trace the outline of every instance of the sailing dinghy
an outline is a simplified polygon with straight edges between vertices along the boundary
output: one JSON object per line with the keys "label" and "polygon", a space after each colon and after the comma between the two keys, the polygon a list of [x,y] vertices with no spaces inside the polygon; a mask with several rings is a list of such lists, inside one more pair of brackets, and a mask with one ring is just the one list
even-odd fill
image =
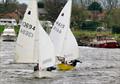
{"label": "sailing dinghy", "polygon": [[25,63],[29,64],[34,63],[39,65],[39,70],[38,70],[33,73],[35,77],[40,77],[38,78],[47,77],[53,77],[54,75],[53,73],[46,70],[47,68],[55,65],[55,60],[54,47],[49,37],[42,27],[39,21],[38,17],[37,4],[37,0],[30,0],[30,3],[29,3],[23,19],[22,23],[20,27],[19,35],[18,36],[16,46],[16,53],[15,62],[18,63]]}
{"label": "sailing dinghy", "polygon": [[68,62],[72,61],[72,64],[74,61],[74,65],[70,64],[68,64],[62,63],[60,65],[58,60],[58,69],[65,71],[70,70],[74,68],[76,64],[76,62],[80,62],[76,59],[79,57],[79,50],[77,42],[73,34],[70,29],[70,20],[71,14],[72,0],[68,0],[67,4],[66,4],[62,10],[53,26],[53,28],[52,28],[50,33],[50,37],[55,47],[56,56],[59,58],[64,58],[65,61]]}

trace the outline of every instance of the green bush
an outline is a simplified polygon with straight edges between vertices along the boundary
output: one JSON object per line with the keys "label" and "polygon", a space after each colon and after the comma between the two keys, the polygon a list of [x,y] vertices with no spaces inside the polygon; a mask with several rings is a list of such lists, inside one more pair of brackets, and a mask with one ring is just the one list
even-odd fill
{"label": "green bush", "polygon": [[4,26],[0,26],[0,33],[2,33],[4,29]]}
{"label": "green bush", "polygon": [[13,12],[17,9],[17,5],[13,3],[9,4],[6,4],[8,5],[2,4],[0,4],[0,13],[4,14],[2,13],[8,13]]}
{"label": "green bush", "polygon": [[82,31],[83,30],[96,31],[97,27],[101,26],[101,23],[96,21],[86,21],[82,23],[81,26]]}
{"label": "green bush", "polygon": [[97,2],[94,2],[88,6],[88,10],[93,11],[98,11],[102,12],[103,9],[102,8],[101,4]]}
{"label": "green bush", "polygon": [[44,3],[42,2],[38,2],[38,8],[44,8]]}
{"label": "green bush", "polygon": [[115,26],[112,27],[112,33],[120,34],[120,26],[115,25]]}
{"label": "green bush", "polygon": [[15,26],[14,28],[17,35],[18,35],[20,27],[21,26]]}

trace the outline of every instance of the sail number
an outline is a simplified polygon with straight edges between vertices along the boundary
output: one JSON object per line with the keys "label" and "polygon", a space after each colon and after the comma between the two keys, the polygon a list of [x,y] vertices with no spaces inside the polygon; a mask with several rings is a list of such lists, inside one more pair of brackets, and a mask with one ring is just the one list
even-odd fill
{"label": "sail number", "polygon": [[58,21],[57,20],[56,25],[57,25],[61,28],[64,28],[65,26],[65,25],[61,23]]}
{"label": "sail number", "polygon": [[[55,23],[57,25],[53,27],[55,28],[53,28],[56,32],[61,33],[62,33],[62,29],[66,26],[65,25],[61,23],[58,21]],[[59,27],[56,27],[57,26]]]}
{"label": "sail number", "polygon": [[35,26],[32,25],[26,22],[22,22],[22,26],[28,29],[32,29],[34,31],[35,30]]}
{"label": "sail number", "polygon": [[29,37],[33,37],[33,33],[25,30],[24,29],[20,29],[20,33],[21,33]]}
{"label": "sail number", "polygon": [[[23,29],[23,28],[20,29],[20,33],[21,33],[27,36],[27,37],[33,37],[34,34],[33,34],[33,32],[31,32],[29,30],[33,30],[34,31],[36,27],[26,22],[22,22],[22,25],[23,27],[26,28],[26,29]],[[26,29],[28,29],[26,30]]]}

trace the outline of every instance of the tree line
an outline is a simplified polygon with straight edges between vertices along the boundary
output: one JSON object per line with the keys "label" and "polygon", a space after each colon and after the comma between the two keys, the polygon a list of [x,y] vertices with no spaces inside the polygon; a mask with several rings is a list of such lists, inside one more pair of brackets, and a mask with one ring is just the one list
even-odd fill
{"label": "tree line", "polygon": [[[82,25],[85,21],[85,24],[84,25],[88,24],[89,26],[92,25],[91,27],[102,26],[103,26],[109,30],[112,30],[113,27],[115,29],[120,28],[120,19],[119,21],[120,13],[120,1],[118,0],[79,0],[79,3],[75,3],[77,2],[73,1],[74,2],[72,8],[71,26],[72,27],[76,28],[80,28],[84,26]],[[48,16],[46,18],[45,16],[45,20],[47,18],[49,20],[54,22],[59,14],[61,10],[64,6],[66,2],[66,0],[63,1],[65,2],[61,2],[61,0],[44,0],[46,1],[45,3],[45,7],[48,12]],[[90,22],[86,23],[86,20],[90,19],[90,17],[91,13],[95,15],[96,11],[98,12],[98,11],[102,14],[104,14],[104,16],[101,20],[95,19],[91,21],[93,21],[91,25]]]}
{"label": "tree line", "polygon": [[[97,10],[98,11],[105,14],[104,16],[105,17],[100,20],[94,19],[92,23],[92,28],[93,27],[97,26],[101,26],[100,25],[110,29],[115,28],[113,29],[117,28],[116,29],[120,27],[120,19],[119,21],[120,13],[120,4],[119,0],[79,0],[79,3],[76,3],[75,0],[73,0],[72,12],[71,21],[71,27],[76,28],[80,28],[84,26],[82,25],[83,23],[86,27],[86,24],[87,24],[91,25],[90,22],[86,23],[87,18],[88,19],[90,19],[90,17],[91,13],[95,15],[96,13],[95,11]],[[38,5],[41,9],[41,7],[44,7],[48,13],[47,15],[43,16],[40,16],[40,18],[42,17],[43,20],[49,20],[53,22],[55,21],[59,14],[62,9],[67,1],[68,0],[45,0],[42,2],[38,1]],[[19,4],[18,0],[2,0],[2,3],[0,3],[0,14],[3,13],[12,12],[16,10],[16,9],[20,9],[22,10],[22,14],[23,14],[26,8],[26,5],[24,4]],[[96,1],[98,2],[95,2]],[[115,27],[116,26],[118,27]]]}

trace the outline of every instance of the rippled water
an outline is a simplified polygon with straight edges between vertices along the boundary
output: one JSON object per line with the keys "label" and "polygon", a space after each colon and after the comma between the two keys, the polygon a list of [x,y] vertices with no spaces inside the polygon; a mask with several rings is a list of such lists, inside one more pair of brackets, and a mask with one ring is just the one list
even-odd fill
{"label": "rippled water", "polygon": [[55,72],[60,75],[59,76],[55,78],[51,79],[37,79],[33,78],[32,74],[33,70],[33,64],[13,64],[14,54],[15,43],[13,42],[0,42],[0,84],[120,84],[120,49],[110,49],[94,48],[84,47],[80,47],[80,59],[83,63],[76,67],[77,68],[73,71],[63,72]]}

